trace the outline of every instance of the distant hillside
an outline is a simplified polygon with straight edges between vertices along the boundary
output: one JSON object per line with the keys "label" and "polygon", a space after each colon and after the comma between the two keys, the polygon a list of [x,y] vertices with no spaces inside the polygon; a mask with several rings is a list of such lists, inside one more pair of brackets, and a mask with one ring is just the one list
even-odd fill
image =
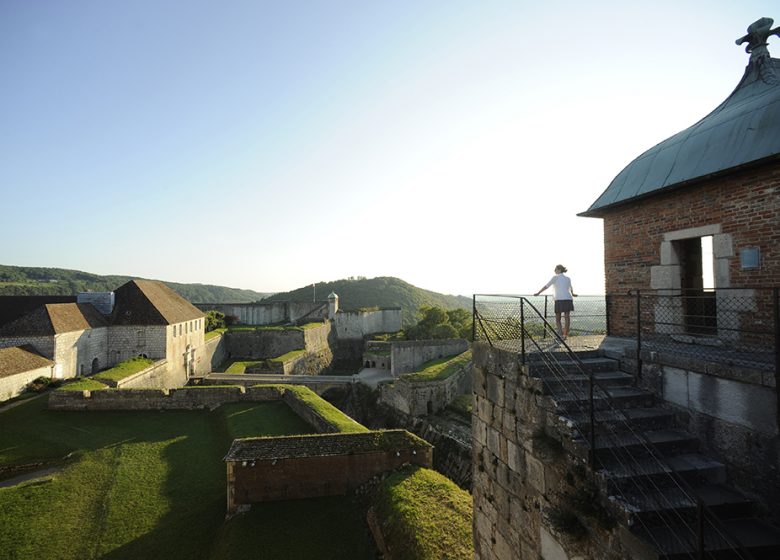
{"label": "distant hillside", "polygon": [[[134,277],[126,276],[103,276],[80,271],[54,268],[23,267],[0,265],[0,295],[72,295],[84,291],[112,291]],[[269,295],[249,290],[210,285],[164,282],[190,302],[237,303],[257,301]]]}
{"label": "distant hillside", "polygon": [[[472,301],[469,297],[448,295],[422,289],[394,277],[379,277],[371,279],[349,279],[316,283],[317,300],[325,300],[329,293],[334,292],[338,295],[340,308],[347,310],[375,307],[400,307],[403,311],[403,321],[405,325],[415,324],[418,309],[425,305],[433,305],[447,309],[462,308],[470,309]],[[314,297],[311,285],[288,292],[278,293],[265,299],[264,301],[309,301]]]}

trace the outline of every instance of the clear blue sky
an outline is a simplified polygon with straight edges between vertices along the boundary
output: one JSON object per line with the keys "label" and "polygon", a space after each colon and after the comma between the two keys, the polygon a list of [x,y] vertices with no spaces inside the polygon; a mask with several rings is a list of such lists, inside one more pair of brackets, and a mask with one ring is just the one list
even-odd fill
{"label": "clear blue sky", "polygon": [[[635,156],[709,113],[737,85],[749,57],[733,42],[758,17],[780,17],[776,1],[543,2],[371,1],[49,1],[3,0],[0,4],[0,184],[2,206],[0,264],[56,267],[275,291],[351,276],[398,276],[418,286],[447,293],[530,293],[547,281],[558,261],[567,265],[578,293],[603,292],[601,220],[577,218]],[[772,39],[769,51],[780,58],[780,40]]]}

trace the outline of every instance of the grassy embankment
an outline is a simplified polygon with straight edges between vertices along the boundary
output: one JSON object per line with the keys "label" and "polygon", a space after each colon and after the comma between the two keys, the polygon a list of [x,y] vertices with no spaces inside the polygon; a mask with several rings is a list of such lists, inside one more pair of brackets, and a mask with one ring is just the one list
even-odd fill
{"label": "grassy embankment", "polygon": [[468,350],[454,357],[451,356],[429,361],[422,365],[419,371],[412,373],[403,375],[403,378],[415,382],[419,382],[438,381],[446,379],[457,372],[471,360],[471,350]]}
{"label": "grassy embankment", "polygon": [[375,509],[385,538],[390,544],[393,558],[403,558],[407,560],[470,560],[473,556],[472,531],[472,502],[470,494],[442,475],[432,470],[414,467],[394,473],[381,484]]}
{"label": "grassy embankment", "polygon": [[62,466],[62,470],[41,480],[0,489],[0,550],[10,558],[110,559],[139,558],[203,559],[244,558],[263,550],[263,558],[364,558],[370,556],[371,544],[362,526],[359,512],[346,497],[255,505],[250,513],[225,522],[225,466],[222,459],[233,437],[309,433],[313,431],[282,402],[229,404],[215,411],[113,412],[47,411],[45,399],[37,399],[0,414],[0,479],[13,475],[7,466],[40,463],[44,466]]}

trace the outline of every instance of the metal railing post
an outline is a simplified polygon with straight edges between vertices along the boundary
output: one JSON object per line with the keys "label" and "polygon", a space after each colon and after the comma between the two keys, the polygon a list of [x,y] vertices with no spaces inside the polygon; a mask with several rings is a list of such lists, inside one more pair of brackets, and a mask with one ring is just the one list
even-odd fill
{"label": "metal railing post", "polygon": [[609,336],[611,335],[610,320],[610,312],[609,314],[610,300],[611,298],[609,294],[605,294],[605,321],[606,335]]}
{"label": "metal railing post", "polygon": [[777,412],[777,424],[780,429],[780,288],[775,287],[772,294],[773,300],[773,318],[774,340],[774,370],[776,384]]}
{"label": "metal railing post", "polygon": [[637,290],[636,295],[636,330],[637,352],[637,374],[640,379],[642,378],[642,340],[641,336],[642,332],[641,309],[641,297],[640,290]]}
{"label": "metal railing post", "polygon": [[591,471],[595,472],[596,466],[596,458],[595,435],[596,429],[595,418],[594,401],[593,397],[594,391],[594,374],[591,370],[589,373],[589,405],[590,427],[589,433],[590,445],[589,462]]}
{"label": "metal railing post", "polygon": [[520,327],[521,349],[521,362],[524,366],[526,363],[525,334],[524,313],[524,298],[521,299],[520,317],[521,329]]}
{"label": "metal railing post", "polygon": [[546,340],[547,332],[547,328],[548,306],[548,297],[546,294],[544,297],[544,324],[545,322],[543,333],[543,338],[545,338]]}
{"label": "metal railing post", "polygon": [[471,338],[472,342],[476,341],[476,294],[473,294],[472,315],[472,334]]}
{"label": "metal railing post", "polygon": [[698,495],[696,500],[697,504],[697,525],[696,536],[697,540],[696,549],[696,556],[697,560],[704,560],[705,556],[704,523],[704,507],[702,499]]}

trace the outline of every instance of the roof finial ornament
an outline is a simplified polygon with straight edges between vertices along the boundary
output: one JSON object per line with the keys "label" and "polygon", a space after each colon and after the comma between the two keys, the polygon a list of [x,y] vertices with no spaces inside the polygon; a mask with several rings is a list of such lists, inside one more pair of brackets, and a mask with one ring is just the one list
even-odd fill
{"label": "roof finial ornament", "polygon": [[770,62],[771,58],[768,48],[768,38],[773,35],[780,37],[780,27],[772,29],[773,19],[764,17],[751,24],[747,29],[748,34],[736,40],[736,44],[748,43],[745,48],[746,52],[751,54],[749,65],[754,63],[757,65],[761,79],[770,84],[775,84],[777,80]]}

